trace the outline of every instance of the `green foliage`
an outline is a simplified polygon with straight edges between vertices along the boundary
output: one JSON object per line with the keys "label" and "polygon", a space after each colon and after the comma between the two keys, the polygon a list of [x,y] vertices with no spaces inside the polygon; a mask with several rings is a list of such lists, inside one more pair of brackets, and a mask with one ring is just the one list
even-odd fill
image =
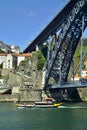
{"label": "green foliage", "polygon": [[46,59],[47,59],[47,54],[48,48],[47,43],[45,46],[44,44],[41,51]]}
{"label": "green foliage", "polygon": [[41,51],[37,51],[38,62],[37,63],[37,70],[42,70],[44,65],[45,65],[46,60],[43,55]]}
{"label": "green foliage", "polygon": [[[74,57],[74,68],[76,68],[80,61],[80,44],[79,44],[75,52]],[[85,55],[84,54],[87,50],[87,46],[82,45],[84,46],[82,48],[82,52],[83,54],[81,55]],[[82,62],[82,65],[84,69],[84,62]],[[87,58],[87,55],[84,57]],[[83,60],[84,60],[84,59],[83,58]]]}
{"label": "green foliage", "polygon": [[0,78],[2,78],[1,71],[0,72]]}
{"label": "green foliage", "polygon": [[[74,57],[78,57],[79,59],[80,55],[80,46],[78,46],[75,53]],[[82,51],[83,53],[87,51],[87,46],[83,46]]]}
{"label": "green foliage", "polygon": [[22,60],[19,65],[20,66],[26,66],[26,59],[24,60]]}
{"label": "green foliage", "polygon": [[6,53],[4,51],[0,49],[0,53]]}
{"label": "green foliage", "polygon": [[0,69],[3,69],[3,63],[0,64]]}

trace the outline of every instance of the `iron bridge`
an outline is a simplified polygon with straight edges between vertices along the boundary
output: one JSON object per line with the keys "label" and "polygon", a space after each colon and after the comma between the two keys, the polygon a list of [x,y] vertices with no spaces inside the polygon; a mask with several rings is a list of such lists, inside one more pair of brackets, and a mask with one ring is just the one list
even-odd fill
{"label": "iron bridge", "polygon": [[48,46],[48,52],[46,70],[45,81],[44,90],[48,89],[49,87],[50,82],[53,81],[52,85],[51,83],[51,88],[59,88],[78,87],[87,87],[87,83],[83,84],[84,83],[71,83],[71,85],[68,81],[68,77],[70,69],[71,63],[72,63],[75,51],[83,33],[87,26],[87,0],[70,0],[67,4],[58,14],[48,25],[34,40],[24,51],[25,52],[31,52],[36,49],[36,45],[40,48],[42,47],[45,42]]}

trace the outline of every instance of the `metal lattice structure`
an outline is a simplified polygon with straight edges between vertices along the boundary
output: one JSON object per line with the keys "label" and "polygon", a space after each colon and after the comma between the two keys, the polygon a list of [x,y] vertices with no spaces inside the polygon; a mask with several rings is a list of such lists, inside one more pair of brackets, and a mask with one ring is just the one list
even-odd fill
{"label": "metal lattice structure", "polygon": [[[52,44],[51,42],[49,43],[48,56],[46,70],[45,88],[46,90],[48,82],[50,78],[53,78],[56,82],[57,83],[63,84],[63,83],[67,82],[67,79],[70,68],[71,63],[76,49],[79,42],[80,38],[82,34],[82,29],[85,30],[85,29],[87,25],[87,0],[77,0],[77,1],[67,17],[61,27],[61,30],[58,36],[56,31],[54,38],[55,43],[54,44],[52,49]],[[83,28],[82,26],[83,18],[84,16],[84,23]]]}
{"label": "metal lattice structure", "polygon": [[[31,52],[36,49],[36,45],[41,46],[42,46],[45,41],[48,45],[48,53],[46,69],[45,83],[44,90],[45,90],[48,88],[49,80],[52,79],[54,80],[56,84],[60,84],[60,85],[66,82],[67,82],[69,72],[70,68],[73,58],[74,54],[80,39],[82,35],[82,33],[85,29],[87,25],[87,0],[70,0],[67,4],[60,12],[49,24],[34,40],[24,51],[25,52]],[[83,23],[83,16],[84,18],[84,26]]]}

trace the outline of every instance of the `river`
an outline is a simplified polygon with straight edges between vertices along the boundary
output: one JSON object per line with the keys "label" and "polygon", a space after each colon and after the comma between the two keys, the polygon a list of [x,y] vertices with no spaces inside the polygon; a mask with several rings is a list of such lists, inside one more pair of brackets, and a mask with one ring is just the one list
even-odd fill
{"label": "river", "polygon": [[34,109],[26,108],[21,108],[21,109],[16,107],[14,103],[0,103],[0,130],[86,130],[87,128],[87,103],[83,103],[65,104],[65,103],[61,106],[58,108],[36,108],[38,109],[32,108]]}

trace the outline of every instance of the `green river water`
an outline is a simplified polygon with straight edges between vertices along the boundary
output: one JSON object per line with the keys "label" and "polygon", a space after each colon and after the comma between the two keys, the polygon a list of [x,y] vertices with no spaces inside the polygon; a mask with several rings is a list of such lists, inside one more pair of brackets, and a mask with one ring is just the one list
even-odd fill
{"label": "green river water", "polygon": [[21,109],[16,107],[14,103],[0,103],[0,130],[87,130],[87,103],[83,103],[65,104],[65,103],[61,106],[58,108],[36,108],[38,109],[32,108],[21,108]]}

